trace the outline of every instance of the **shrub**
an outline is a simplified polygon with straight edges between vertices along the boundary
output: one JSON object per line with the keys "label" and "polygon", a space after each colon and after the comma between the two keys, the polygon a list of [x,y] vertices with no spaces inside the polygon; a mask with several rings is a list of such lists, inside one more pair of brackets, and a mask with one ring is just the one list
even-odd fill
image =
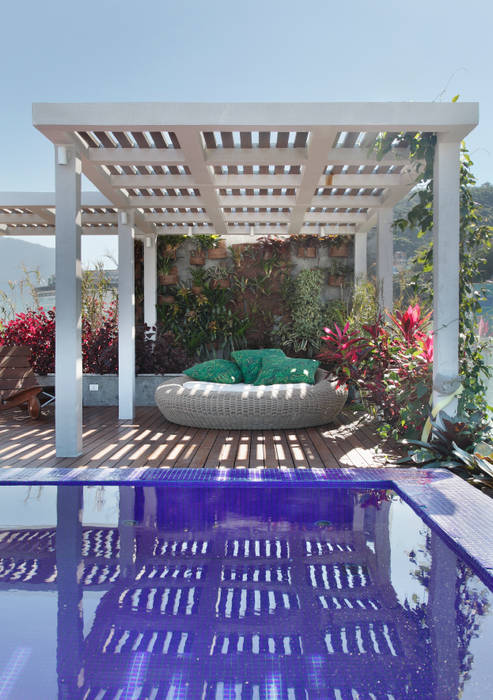
{"label": "shrub", "polygon": [[31,348],[31,364],[34,371],[40,375],[44,375],[55,371],[55,310],[45,311],[42,307],[18,314],[0,331],[0,345],[16,345],[27,346]]}
{"label": "shrub", "polygon": [[145,325],[142,333],[137,337],[136,346],[136,372],[150,374],[180,373],[186,368],[192,365],[194,360],[178,342],[172,332],[159,329]]}
{"label": "shrub", "polygon": [[[20,345],[29,347],[31,351],[31,364],[33,369],[37,374],[44,375],[55,371],[55,309],[47,311],[41,308],[18,314],[0,332],[0,345]],[[82,330],[82,356],[84,373],[115,373],[118,369],[118,330],[116,304],[112,304],[105,311],[102,324],[94,330],[87,319],[83,319]]]}
{"label": "shrub", "polygon": [[291,321],[282,326],[279,332],[281,346],[287,351],[297,354],[302,353],[308,356],[312,356],[320,350],[321,344],[320,330],[324,323],[324,307],[321,297],[321,293],[324,277],[322,271],[317,269],[307,269],[301,271],[286,291],[291,314]]}
{"label": "shrub", "polygon": [[390,323],[383,324],[379,318],[372,324],[363,325],[362,331],[351,329],[349,321],[342,330],[336,326],[334,331],[326,327],[323,339],[327,347],[317,356],[342,382],[347,382],[357,386],[363,399],[367,400],[384,420],[383,434],[393,433],[394,438],[404,434],[408,437],[419,436],[428,416],[428,400],[431,392],[433,349],[432,337],[426,333],[424,329],[429,320],[429,314],[423,318],[418,304],[404,312],[389,316]]}

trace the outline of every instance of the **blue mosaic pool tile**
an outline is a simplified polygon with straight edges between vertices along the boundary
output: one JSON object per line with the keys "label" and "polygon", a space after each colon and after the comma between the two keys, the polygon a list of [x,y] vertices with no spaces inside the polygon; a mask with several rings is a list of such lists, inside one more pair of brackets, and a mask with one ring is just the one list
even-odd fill
{"label": "blue mosaic pool tile", "polygon": [[361,487],[388,488],[396,490],[420,515],[428,524],[437,528],[450,543],[472,564],[481,569],[484,576],[493,581],[493,501],[445,469],[425,470],[406,468],[292,469],[288,468],[228,469],[224,468],[208,469],[175,469],[88,467],[67,469],[59,468],[38,468],[18,467],[3,469],[0,473],[0,484],[119,484],[126,484],[213,485],[225,487],[243,484],[253,487],[272,484],[314,486],[320,485],[331,486],[354,484]]}

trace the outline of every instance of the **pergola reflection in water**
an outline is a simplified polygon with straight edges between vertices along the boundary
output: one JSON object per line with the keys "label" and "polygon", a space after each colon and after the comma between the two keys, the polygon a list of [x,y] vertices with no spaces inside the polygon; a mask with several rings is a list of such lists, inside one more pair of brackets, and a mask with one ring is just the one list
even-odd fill
{"label": "pergola reflection in water", "polygon": [[[280,487],[275,489],[198,487],[168,488],[145,486],[104,487],[119,490],[118,526],[83,526],[84,486],[69,485],[57,487],[57,527],[30,527],[0,531],[0,592],[15,589],[57,592],[57,655],[58,697],[109,700],[128,698],[270,700],[329,699],[455,698],[464,679],[468,650],[474,619],[458,614],[461,564],[436,533],[428,533],[432,563],[425,581],[427,603],[416,607],[401,603],[391,581],[390,494],[329,488],[319,498],[315,490]],[[85,591],[101,592],[90,631],[84,636]]]}

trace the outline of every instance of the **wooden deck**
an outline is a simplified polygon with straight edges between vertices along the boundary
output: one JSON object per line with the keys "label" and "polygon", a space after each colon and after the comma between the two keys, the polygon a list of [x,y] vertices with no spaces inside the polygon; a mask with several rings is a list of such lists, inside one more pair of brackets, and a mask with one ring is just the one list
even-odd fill
{"label": "wooden deck", "polygon": [[167,422],[155,407],[137,408],[135,421],[120,421],[117,417],[117,409],[112,407],[84,408],[83,454],[76,458],[56,458],[54,443],[54,419],[52,410],[47,409],[38,421],[30,419],[23,411],[6,411],[0,414],[0,467],[100,467],[157,467],[161,468],[270,467],[312,468],[329,467],[365,467],[391,465],[396,455],[383,454],[376,449],[380,441],[369,423],[344,414],[336,424],[302,430],[246,431],[207,430],[183,427]]}

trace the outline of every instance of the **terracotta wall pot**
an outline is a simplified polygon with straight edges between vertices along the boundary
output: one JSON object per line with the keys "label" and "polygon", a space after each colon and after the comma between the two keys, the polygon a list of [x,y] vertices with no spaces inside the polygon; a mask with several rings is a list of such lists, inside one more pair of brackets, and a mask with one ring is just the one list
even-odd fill
{"label": "terracotta wall pot", "polygon": [[161,297],[158,298],[162,299],[162,302],[160,303],[167,304],[173,304],[175,301],[175,297],[174,297],[170,295],[165,295]]}
{"label": "terracotta wall pot", "polygon": [[332,257],[349,257],[349,248],[348,244],[344,243],[337,246],[334,246],[329,249],[329,255]]}
{"label": "terracotta wall pot", "polygon": [[224,288],[229,288],[231,282],[227,279],[219,279],[217,280],[213,280],[212,285],[215,288],[221,288],[226,289]]}
{"label": "terracotta wall pot", "polygon": [[225,242],[221,241],[218,246],[218,247],[210,249],[208,252],[208,258],[212,260],[224,259],[227,258],[227,250]]}
{"label": "terracotta wall pot", "polygon": [[311,247],[306,247],[304,250],[304,257],[307,258],[315,258],[317,253],[317,249],[315,247],[309,246]]}
{"label": "terracotta wall pot", "polygon": [[175,266],[168,274],[164,274],[160,273],[158,277],[160,285],[174,285],[178,284],[179,277],[178,276],[178,271]]}
{"label": "terracotta wall pot", "polygon": [[191,287],[191,291],[195,294],[197,295],[202,293],[204,287],[192,285]]}
{"label": "terracotta wall pot", "polygon": [[205,265],[205,253],[201,251],[199,252],[193,251],[190,255],[190,259],[189,261],[191,265],[201,266]]}
{"label": "terracotta wall pot", "polygon": [[168,246],[164,246],[162,250],[162,256],[169,259],[176,259],[176,248],[175,248]]}
{"label": "terracotta wall pot", "polygon": [[328,285],[331,286],[336,286],[338,287],[343,285],[344,283],[344,276],[342,276],[330,275],[328,279]]}

